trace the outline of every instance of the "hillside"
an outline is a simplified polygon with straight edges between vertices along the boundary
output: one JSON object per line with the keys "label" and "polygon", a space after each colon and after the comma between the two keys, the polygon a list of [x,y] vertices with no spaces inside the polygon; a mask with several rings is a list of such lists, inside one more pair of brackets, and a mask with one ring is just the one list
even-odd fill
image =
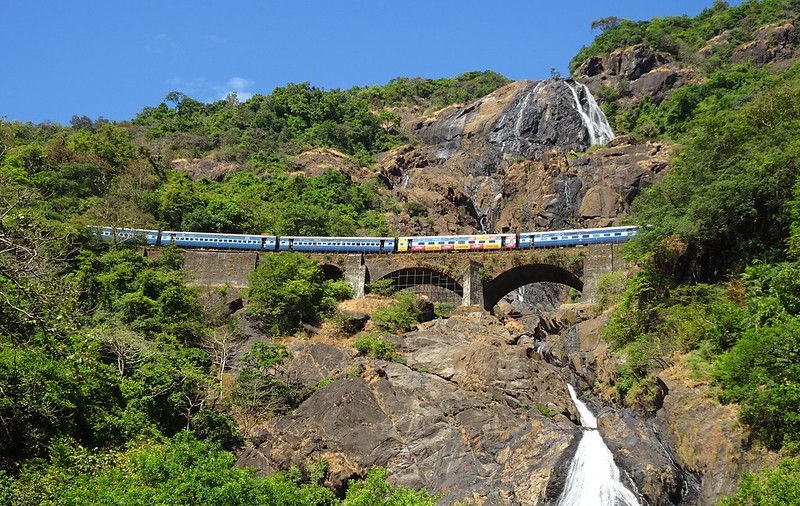
{"label": "hillside", "polygon": [[[332,91],[296,83],[239,103],[237,97],[205,104],[176,91],[125,123],[74,117],[70,126],[0,122],[0,496],[5,504],[131,503],[230,504],[391,504],[557,504],[580,440],[579,417],[565,384],[574,384],[598,417],[598,429],[640,498],[652,505],[756,504],[754,497],[771,496],[779,504],[796,504],[800,437],[800,181],[800,67],[796,29],[800,4],[791,0],[749,0],[734,8],[719,0],[698,16],[635,22],[611,17],[596,21],[600,35],[573,58],[571,77],[512,82],[492,71],[466,73],[450,79],[398,78],[382,86]],[[519,231],[605,226],[626,222],[640,225],[640,236],[625,248],[630,269],[602,280],[599,305],[568,304],[566,290],[555,284],[514,295],[493,314],[426,303],[376,282],[369,298],[353,302],[346,282],[327,279],[319,266],[299,255],[264,255],[246,293],[191,287],[179,252],[169,248],[157,258],[142,256],[138,248],[92,241],[86,225],[288,235],[411,235]]]}

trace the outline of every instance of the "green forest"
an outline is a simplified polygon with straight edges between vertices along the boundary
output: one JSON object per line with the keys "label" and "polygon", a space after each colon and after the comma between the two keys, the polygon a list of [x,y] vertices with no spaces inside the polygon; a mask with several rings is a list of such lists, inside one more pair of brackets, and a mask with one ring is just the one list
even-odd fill
{"label": "green forest", "polygon": [[[388,484],[385,470],[378,468],[337,494],[325,487],[326,464],[318,461],[264,479],[234,465],[234,450],[242,445],[248,428],[271,415],[289,412],[312,393],[275,376],[276,366],[292,357],[281,344],[260,344],[247,351],[235,382],[222,381],[228,358],[243,338],[225,308],[225,293],[205,293],[187,286],[179,255],[168,247],[159,258],[144,258],[135,248],[91,241],[87,225],[102,224],[197,231],[297,235],[391,235],[384,215],[399,205],[387,197],[378,172],[358,184],[335,170],[311,177],[290,174],[293,156],[316,147],[339,151],[355,166],[371,168],[377,154],[416,141],[401,129],[402,110],[412,107],[425,112],[479,98],[511,81],[494,72],[469,72],[450,79],[398,78],[383,86],[324,91],[307,83],[291,84],[241,102],[235,96],[205,104],[176,91],[124,123],[74,116],[70,125],[0,122],[0,427],[0,504],[52,504],[435,504],[435,496]],[[719,0],[701,14],[639,22],[606,17],[596,23],[601,33],[571,61],[573,71],[585,60],[642,42],[695,69],[702,78],[672,91],[664,101],[632,100],[624,85],[603,87],[596,95],[616,133],[673,143],[677,153],[668,174],[635,200],[630,220],[642,231],[625,252],[639,267],[629,279],[605,279],[603,301],[614,312],[604,334],[621,361],[614,384],[595,387],[615,389],[622,404],[647,413],[656,409],[657,374],[681,355],[698,378],[709,383],[720,402],[739,404],[742,423],[753,430],[757,443],[780,454],[778,465],[743,480],[739,493],[722,504],[797,503],[800,463],[800,60],[763,68],[729,61],[733,51],[765,24],[800,19],[798,0],[748,0],[734,8]],[[301,257],[275,254],[253,274],[250,313],[271,334],[280,335],[329,317],[336,302],[351,295],[345,283],[325,281],[319,266]],[[202,157],[240,164],[241,169],[218,180],[194,179],[170,167],[169,160]],[[724,32],[729,36],[702,59],[696,51]],[[386,316],[390,328],[407,328],[406,313]],[[364,353],[378,353],[379,343],[364,343]]]}

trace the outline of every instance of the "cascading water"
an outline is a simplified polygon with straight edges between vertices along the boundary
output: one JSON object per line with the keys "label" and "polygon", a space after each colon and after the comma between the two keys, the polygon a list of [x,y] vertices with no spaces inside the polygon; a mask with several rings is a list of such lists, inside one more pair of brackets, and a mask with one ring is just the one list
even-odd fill
{"label": "cascading water", "polygon": [[597,421],[585,404],[578,399],[573,387],[568,385],[569,393],[580,415],[583,434],[577,450],[570,464],[564,489],[556,506],[639,506],[639,502],[635,494],[626,488],[620,481],[620,473],[608,448],[603,441],[597,429]]}
{"label": "cascading water", "polygon": [[578,91],[568,83],[565,83],[570,90],[575,101],[575,106],[589,134],[590,140],[590,145],[601,144],[605,144],[612,140],[615,136],[605,116],[586,86],[580,83],[575,83],[581,90],[586,100],[586,106],[588,110],[584,110],[584,106],[580,101]]}
{"label": "cascading water", "polygon": [[409,172],[406,170],[402,172],[400,186],[400,188],[407,188],[409,182],[410,176]]}

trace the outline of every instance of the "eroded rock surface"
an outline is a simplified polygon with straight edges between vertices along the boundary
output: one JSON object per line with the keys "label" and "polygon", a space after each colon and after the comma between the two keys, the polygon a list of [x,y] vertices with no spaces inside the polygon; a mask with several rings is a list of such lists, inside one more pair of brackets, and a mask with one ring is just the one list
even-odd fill
{"label": "eroded rock surface", "polygon": [[[294,375],[304,371],[302,381],[312,382],[327,376],[336,380],[313,394],[293,414],[271,420],[254,440],[254,446],[242,453],[238,462],[269,471],[303,463],[307,459],[327,459],[330,464],[330,485],[337,487],[353,476],[362,476],[374,465],[386,466],[394,482],[442,494],[444,504],[466,501],[478,504],[529,505],[544,500],[552,473],[569,458],[566,451],[579,433],[574,422],[556,411],[575,416],[563,381],[555,368],[535,356],[529,357],[530,348],[508,344],[512,336],[495,318],[482,313],[472,313],[425,324],[421,330],[399,337],[408,365],[363,359],[344,360],[350,354],[333,345],[301,343],[292,350],[303,361],[291,366]],[[542,415],[535,406],[552,408],[551,418]]]}

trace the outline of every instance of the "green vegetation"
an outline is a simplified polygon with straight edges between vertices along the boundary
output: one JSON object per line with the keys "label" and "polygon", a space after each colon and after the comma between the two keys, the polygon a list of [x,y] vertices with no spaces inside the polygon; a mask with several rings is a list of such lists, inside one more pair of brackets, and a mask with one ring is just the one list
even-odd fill
{"label": "green vegetation", "polygon": [[391,106],[420,106],[426,109],[439,109],[452,104],[464,103],[482,97],[507,84],[511,81],[501,75],[491,71],[479,72],[475,71],[462,74],[454,78],[433,79],[397,77],[384,86],[375,86],[364,90],[360,93],[374,106],[382,107]]}
{"label": "green vegetation", "polygon": [[800,481],[800,458],[796,457],[782,460],[773,468],[764,470],[758,473],[746,475],[739,486],[739,491],[733,496],[726,498],[719,502],[717,506],[790,506],[800,503],[800,490],[797,485]]}
{"label": "green vegetation", "polygon": [[201,505],[219,504],[236,505],[334,506],[339,505],[408,505],[433,506],[436,500],[423,491],[416,491],[388,483],[386,469],[374,468],[364,480],[350,480],[343,501],[323,485],[327,472],[327,463],[323,461],[262,478],[256,477],[254,472],[234,466],[234,456],[216,446],[199,441],[192,432],[183,432],[165,443],[138,443],[123,452],[92,453],[66,442],[52,445],[49,465],[26,467],[16,481],[0,474],[0,501],[10,506],[20,506],[32,504],[97,505],[113,504],[142,505],[160,504]]}
{"label": "green vegetation", "polygon": [[360,354],[372,358],[389,361],[402,362],[402,357],[397,354],[392,344],[379,335],[370,334],[357,338],[353,344]]}
{"label": "green vegetation", "polygon": [[385,278],[373,281],[367,284],[368,293],[389,297],[394,295],[396,291],[394,284],[394,281],[390,278]]}
{"label": "green vegetation", "polygon": [[702,11],[698,16],[658,17],[651,20],[635,22],[630,20],[610,17],[595,21],[592,25],[592,29],[598,28],[602,30],[590,46],[582,48],[570,62],[570,71],[574,70],[589,57],[608,54],[614,50],[642,43],[646,44],[658,51],[669,53],[682,61],[691,61],[695,52],[705,46],[709,40],[723,32],[727,32],[727,41],[713,49],[716,56],[712,61],[716,64],[723,64],[734,48],[751,39],[755,30],[767,24],[791,17],[798,12],[797,2],[793,0],[747,0],[737,7],[732,7],[724,0],[715,0],[713,6]]}
{"label": "green vegetation", "polygon": [[438,303],[434,303],[434,314],[439,318],[449,318],[451,315],[454,309],[453,305],[446,303],[440,302]]}
{"label": "green vegetation", "polygon": [[[249,472],[233,469],[229,450],[243,443],[242,435],[264,420],[294,408],[310,392],[280,376],[276,367],[290,356],[279,344],[258,343],[239,358],[239,374],[230,373],[231,362],[245,342],[224,301],[186,286],[180,253],[167,247],[155,258],[143,256],[135,244],[98,244],[89,240],[88,225],[290,235],[388,235],[381,186],[378,175],[356,184],[339,171],[330,170],[314,176],[290,175],[292,156],[313,147],[340,151],[344,165],[369,168],[374,154],[411,141],[398,129],[402,117],[394,108],[409,106],[437,107],[478,97],[508,82],[498,74],[477,72],[443,80],[398,80],[387,87],[325,91],[306,84],[289,85],[240,104],[236,97],[206,105],[178,92],[170,93],[162,104],[146,108],[130,122],[118,124],[76,116],[69,126],[0,121],[0,420],[0,502],[7,504],[143,503],[328,504],[338,501],[315,481],[310,492],[293,476],[258,482]],[[263,256],[249,293],[251,315],[277,336],[327,316],[351,291],[344,282],[324,281],[319,267],[301,256]],[[172,169],[173,159],[197,157],[230,162],[236,170],[214,181]],[[411,494],[371,478],[372,488],[357,488],[362,502],[373,493],[392,504]]]}
{"label": "green vegetation", "polygon": [[250,305],[248,311],[261,322],[264,328],[277,335],[290,333],[298,329],[302,323],[312,323],[318,321],[322,316],[331,312],[339,301],[352,296],[352,292],[348,284],[342,280],[333,281],[324,279],[323,272],[317,263],[301,255],[286,252],[262,256],[258,268],[251,274],[249,293]]}
{"label": "green vegetation", "polygon": [[412,292],[401,292],[396,295],[397,302],[376,312],[373,316],[373,320],[380,326],[388,331],[396,333],[405,332],[412,330],[420,320],[421,312],[419,305],[419,297]]}

